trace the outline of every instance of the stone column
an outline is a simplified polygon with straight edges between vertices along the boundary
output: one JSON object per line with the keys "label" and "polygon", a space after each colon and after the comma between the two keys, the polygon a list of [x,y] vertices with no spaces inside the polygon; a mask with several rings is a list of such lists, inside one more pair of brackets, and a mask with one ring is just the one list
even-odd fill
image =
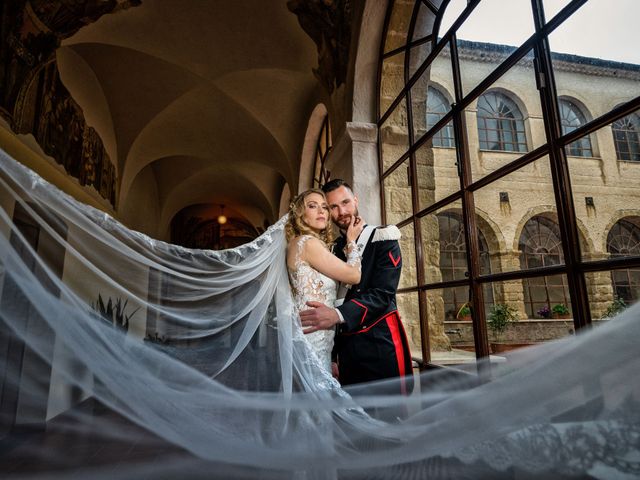
{"label": "stone column", "polygon": [[[614,292],[610,270],[602,272],[592,272],[586,273],[587,290],[592,319],[597,320],[601,318],[614,300]],[[591,252],[583,255],[584,261],[591,261],[604,260],[609,258],[609,254],[604,253]]]}
{"label": "stone column", "polygon": [[371,123],[355,122],[347,122],[329,155],[327,164],[331,174],[331,178],[342,178],[351,184],[359,200],[359,211],[368,223],[377,224],[381,223],[380,185],[378,167],[377,136],[377,126]]}

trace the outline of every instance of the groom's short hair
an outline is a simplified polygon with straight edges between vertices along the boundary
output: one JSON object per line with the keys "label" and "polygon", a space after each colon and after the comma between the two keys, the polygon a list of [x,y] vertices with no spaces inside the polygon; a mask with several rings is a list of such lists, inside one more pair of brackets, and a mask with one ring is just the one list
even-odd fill
{"label": "groom's short hair", "polygon": [[349,183],[341,179],[337,178],[328,182],[322,186],[322,189],[325,194],[335,190],[343,186],[346,187],[353,195],[353,190]]}

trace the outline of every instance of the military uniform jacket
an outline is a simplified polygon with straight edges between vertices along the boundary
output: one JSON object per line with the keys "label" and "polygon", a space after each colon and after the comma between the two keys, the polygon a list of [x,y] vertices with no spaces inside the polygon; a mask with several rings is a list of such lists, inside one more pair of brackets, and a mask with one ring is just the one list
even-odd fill
{"label": "military uniform jacket", "polygon": [[[340,367],[340,381],[344,384],[357,383],[402,375],[411,374],[411,358],[405,332],[397,312],[396,291],[400,278],[402,263],[401,253],[399,243],[400,233],[396,226],[376,227],[363,251],[361,282],[349,289],[341,306],[337,307],[346,322],[339,324],[335,350]],[[337,240],[334,250],[337,256],[345,260],[343,249],[347,240],[343,236]]]}

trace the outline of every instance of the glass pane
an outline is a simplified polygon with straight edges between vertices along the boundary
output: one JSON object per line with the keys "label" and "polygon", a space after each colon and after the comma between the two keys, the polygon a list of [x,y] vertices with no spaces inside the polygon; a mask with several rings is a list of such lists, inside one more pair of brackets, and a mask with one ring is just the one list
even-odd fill
{"label": "glass pane", "polygon": [[407,37],[408,29],[414,5],[413,2],[394,2],[393,10],[391,16],[387,30],[387,35],[385,41],[385,53],[403,46],[407,43]]}
{"label": "glass pane", "polygon": [[625,117],[600,129],[591,135],[599,147],[600,158],[568,157],[573,196],[579,231],[582,258],[587,261],[605,259],[615,257],[640,257],[640,162],[620,160],[621,156],[626,157],[629,150],[634,150],[637,133],[631,123],[625,121],[630,117]]}
{"label": "glass pane", "polygon": [[424,71],[411,90],[411,95],[413,118],[413,126],[414,138],[418,139],[446,113],[450,111],[454,98],[454,88],[449,46],[446,46],[436,57],[429,68]]}
{"label": "glass pane", "polygon": [[467,6],[467,0],[451,0],[447,6],[441,21],[440,30],[437,35],[441,37],[445,34],[462,13]]}
{"label": "glass pane", "polygon": [[462,213],[461,202],[457,201],[435,212],[420,219],[426,279],[427,283],[437,283],[445,281],[458,280],[466,278],[468,269],[466,255],[466,246],[464,236],[464,226],[462,222]]}
{"label": "glass pane", "polygon": [[383,165],[384,170],[388,169],[394,163],[407,151],[409,147],[406,101],[407,100],[403,99],[380,128],[380,136]]}
{"label": "glass pane", "polygon": [[426,291],[427,298],[431,362],[440,365],[461,365],[476,362],[472,322],[465,308],[470,297],[468,287],[458,287],[456,288],[438,289]]}
{"label": "glass pane", "polygon": [[485,312],[491,349],[495,355],[504,351],[554,340],[574,333],[574,328],[566,279],[564,275],[550,276],[491,283],[487,285],[493,296],[493,301],[485,301]]}
{"label": "glass pane", "polygon": [[[461,68],[463,75],[463,82],[464,92],[468,93],[519,46],[534,33],[534,26],[530,0],[511,0],[507,2],[500,0],[484,0],[477,6],[458,31],[457,36],[458,49],[461,57],[468,61]],[[494,24],[493,28],[486,27]]]}
{"label": "glass pane", "polygon": [[400,229],[401,233],[400,245],[402,258],[402,269],[399,285],[399,289],[412,287],[418,284],[417,278],[415,244],[414,227],[412,222]]}
{"label": "glass pane", "polygon": [[[581,7],[555,30],[549,36],[557,92],[561,102],[560,109],[563,131],[575,129],[571,121],[578,125],[607,113],[620,103],[631,100],[638,95],[639,87],[637,77],[640,61],[640,53],[637,47],[638,34],[635,20],[640,14],[640,2],[624,1],[612,8],[611,3],[603,0],[591,0]],[[593,136],[582,138],[566,147],[567,155],[577,157],[603,157],[611,141],[609,136],[606,143]],[[578,32],[590,32],[583,40],[576,37]],[[568,108],[562,104],[563,100],[570,103]]]}
{"label": "glass pane", "polygon": [[418,196],[419,208],[423,209],[460,189],[454,135],[452,123],[448,123],[416,151]]}
{"label": "glass pane", "polygon": [[476,103],[467,109],[466,114],[473,180],[477,180],[518,158],[527,152],[546,144],[546,139],[539,94],[535,82],[535,73],[531,63],[533,54],[530,52],[525,58],[502,76],[478,98]]}
{"label": "glass pane", "polygon": [[[605,70],[612,67],[607,61],[623,62],[634,65],[640,64],[640,51],[637,47],[638,43],[637,20],[640,16],[640,3],[635,0],[618,0],[614,6],[610,0],[590,0],[583,5],[570,17],[553,31],[549,36],[550,47],[553,52],[600,59],[601,61],[595,62],[586,58],[579,58],[563,56],[556,56],[554,60],[554,68],[559,94],[581,78],[580,71]],[[597,93],[596,97],[606,91],[608,83],[616,73],[610,71],[608,75],[594,77],[593,84],[588,86],[590,90]],[[545,11],[550,2],[545,0]],[[617,65],[612,68],[624,68],[624,66]],[[559,75],[559,70],[564,73]],[[547,13],[547,19],[551,18]]]}
{"label": "glass pane", "polygon": [[543,0],[543,4],[545,19],[547,22],[553,18],[563,8],[571,2],[571,0]]}
{"label": "glass pane", "polygon": [[[562,134],[570,133],[585,124],[593,118],[587,107],[577,100],[571,97],[564,96],[559,98],[559,109]],[[566,156],[583,157],[594,157],[597,145],[590,135],[586,135],[576,140],[565,146]]]}
{"label": "glass pane", "polygon": [[427,42],[416,46],[410,49],[409,75],[411,79],[414,74],[420,67],[430,54],[432,50],[432,42]]}
{"label": "glass pane", "polygon": [[380,113],[384,114],[403,88],[405,84],[404,77],[404,68],[405,54],[403,52],[383,60],[381,81],[380,94]]}
{"label": "glass pane", "polygon": [[591,272],[586,274],[587,286],[589,298],[589,303],[593,324],[598,325],[600,320],[609,320],[622,312],[640,300],[640,269],[636,268],[620,269],[611,271]]}
{"label": "glass pane", "polygon": [[[630,114],[615,121],[611,125],[611,132],[613,136],[615,152],[617,160],[623,162],[640,162],[640,109]],[[604,159],[607,154],[604,145],[600,152]],[[623,163],[620,168],[628,168]]]}
{"label": "glass pane", "polygon": [[481,261],[481,273],[487,274],[490,267],[492,273],[521,270],[564,263],[564,259],[557,216],[550,167],[547,157],[544,157],[474,192],[477,224],[491,260]]}
{"label": "glass pane", "polygon": [[383,180],[383,184],[385,200],[386,224],[396,224],[404,220],[413,214],[412,204],[411,189],[409,178],[409,169],[410,163],[408,158]]}
{"label": "glass pane", "polygon": [[419,10],[417,16],[413,34],[412,40],[415,41],[432,34],[436,16],[432,10],[423,3],[418,1],[418,6]]}
{"label": "glass pane", "polygon": [[422,358],[422,345],[418,295],[417,291],[409,293],[397,293],[396,298],[398,309],[408,340],[412,357]]}

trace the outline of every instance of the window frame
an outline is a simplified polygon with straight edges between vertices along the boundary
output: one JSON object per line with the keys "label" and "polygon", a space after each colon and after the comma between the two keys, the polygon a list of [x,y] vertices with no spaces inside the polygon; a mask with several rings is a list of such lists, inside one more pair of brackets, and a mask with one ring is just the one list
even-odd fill
{"label": "window frame", "polygon": [[[528,151],[525,123],[523,114],[515,101],[509,97],[506,93],[494,90],[491,90],[479,96],[476,116],[480,150],[492,152],[524,153]],[[502,112],[495,109],[503,110],[499,107],[506,105],[509,109],[510,113],[518,115],[513,117],[501,116]],[[492,108],[494,115],[487,116],[481,115],[481,109],[489,114],[493,113],[479,104],[483,101],[486,102],[488,106]],[[494,148],[490,145],[489,132],[496,132],[496,138],[495,142],[498,148]],[[490,95],[502,101],[495,105],[487,100]],[[496,128],[490,129],[487,125],[490,120],[496,121]],[[511,142],[505,139],[505,132],[509,132],[512,137]],[[507,144],[513,145],[515,148],[506,148]],[[510,128],[504,129],[506,123]],[[523,138],[520,142],[521,135]]]}
{"label": "window frame", "polygon": [[[402,101],[406,104],[408,131],[408,148],[393,164],[385,166],[382,160],[382,141],[378,136],[378,159],[383,222],[386,222],[384,180],[409,159],[412,213],[398,223],[399,228],[413,223],[417,266],[415,286],[401,289],[399,293],[418,292],[423,362],[430,364],[428,307],[426,293],[431,290],[456,287],[468,287],[471,291],[473,310],[474,345],[477,358],[488,358],[489,349],[483,288],[498,282],[563,274],[567,281],[575,330],[588,327],[592,322],[585,274],[629,267],[640,268],[640,256],[620,259],[584,260],[581,255],[578,225],[571,185],[566,147],[640,108],[640,95],[568,132],[563,133],[551,52],[548,36],[589,0],[572,0],[547,22],[544,17],[543,0],[533,0],[531,4],[535,33],[516,48],[488,75],[469,92],[463,92],[456,32],[482,0],[470,0],[447,32],[437,32],[443,13],[449,2],[445,0],[438,6],[427,0],[416,0],[408,25],[407,38],[412,40],[418,8],[426,4],[435,15],[434,32],[385,52],[389,24],[396,1],[391,0],[388,5],[380,47],[376,97],[377,123],[379,130]],[[526,270],[482,274],[479,265],[479,246],[476,236],[469,233],[478,230],[473,193],[546,156],[549,160],[561,241],[565,255],[564,264]],[[544,125],[546,142],[479,179],[472,179],[471,163],[465,111],[504,74],[532,52]],[[447,208],[454,202],[461,202],[469,269],[467,279],[428,283],[425,274],[420,219]],[[453,125],[460,186],[459,190],[421,209],[418,199],[416,152],[451,120]],[[450,53],[454,88],[452,108],[424,135],[414,139],[413,124],[412,88],[447,45]],[[405,52],[404,85],[382,113],[379,109],[383,59]],[[430,52],[419,67],[409,69],[410,49],[421,43],[431,43]],[[485,363],[478,363],[479,373],[483,373]]]}

